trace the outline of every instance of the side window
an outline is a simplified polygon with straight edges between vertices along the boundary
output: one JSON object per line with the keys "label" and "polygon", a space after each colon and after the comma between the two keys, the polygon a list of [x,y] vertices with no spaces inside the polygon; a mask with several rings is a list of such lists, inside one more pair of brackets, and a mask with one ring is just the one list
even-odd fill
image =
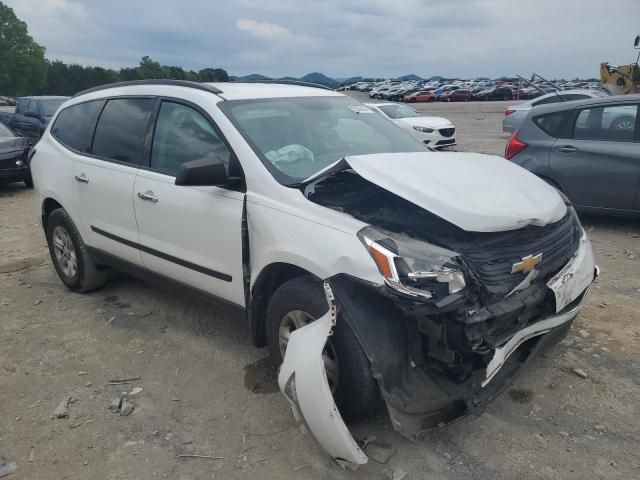
{"label": "side window", "polygon": [[571,111],[566,111],[556,112],[537,116],[533,118],[533,122],[542,130],[549,135],[555,138],[561,137],[560,136],[566,121]]}
{"label": "side window", "polygon": [[105,101],[92,101],[71,106],[66,108],[59,113],[51,130],[52,135],[59,141],[66,146],[79,152],[88,153],[91,151],[91,145],[96,121]]}
{"label": "side window", "polygon": [[573,138],[583,140],[616,141],[632,142],[634,139],[638,105],[611,105],[609,106],[597,107],[582,109],[578,115],[574,127],[574,133]]}
{"label": "side window", "polygon": [[563,101],[563,99],[556,95],[552,95],[552,96],[533,102],[532,106],[535,107],[539,105],[549,104],[553,103],[557,103]]}
{"label": "side window", "polygon": [[123,98],[108,100],[97,123],[92,150],[93,155],[123,162],[138,164],[143,161],[144,145],[152,100],[144,98]]}
{"label": "side window", "polygon": [[204,116],[192,108],[181,104],[165,101],[161,105],[156,124],[152,147],[151,160],[151,168],[175,175],[183,163],[204,158],[218,158],[224,163],[228,173],[229,167],[230,151],[222,140],[218,132]]}

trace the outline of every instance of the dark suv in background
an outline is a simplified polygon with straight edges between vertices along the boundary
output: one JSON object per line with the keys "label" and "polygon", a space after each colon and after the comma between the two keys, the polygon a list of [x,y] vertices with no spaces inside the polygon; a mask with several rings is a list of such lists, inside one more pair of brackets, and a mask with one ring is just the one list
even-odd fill
{"label": "dark suv in background", "polygon": [[41,136],[53,115],[61,104],[70,97],[52,96],[21,97],[17,104],[15,113],[7,118],[5,122],[9,128],[19,135],[37,141]]}
{"label": "dark suv in background", "polygon": [[542,178],[566,194],[575,207],[585,212],[640,216],[640,122],[638,113],[640,95],[607,96],[605,97],[540,106],[532,109],[517,131],[510,137],[504,156]]}

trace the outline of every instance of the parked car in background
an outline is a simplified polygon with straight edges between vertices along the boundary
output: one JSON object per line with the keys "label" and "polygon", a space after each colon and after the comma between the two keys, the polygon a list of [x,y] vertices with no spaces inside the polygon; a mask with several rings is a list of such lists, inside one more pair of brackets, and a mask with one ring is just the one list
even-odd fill
{"label": "parked car in background", "polygon": [[461,89],[457,89],[445,93],[437,97],[438,101],[454,102],[459,101],[468,101],[472,99],[472,95],[469,90]]}
{"label": "parked car in background", "polygon": [[455,127],[448,119],[441,117],[422,116],[419,112],[408,106],[403,104],[391,103],[367,103],[366,105],[399,126],[406,130],[425,144],[438,149],[452,146],[456,144]]}
{"label": "parked car in background", "polygon": [[11,97],[1,96],[0,97],[0,106],[15,106],[16,104],[16,100]]}
{"label": "parked car in background", "polygon": [[41,136],[53,115],[54,115],[60,105],[70,97],[58,96],[34,96],[32,97],[21,97],[17,103],[16,110],[14,114],[9,117],[6,123],[14,132],[21,136],[29,138],[35,143]]}
{"label": "parked car in background", "polygon": [[564,193],[578,209],[593,213],[640,215],[640,134],[638,108],[640,104],[640,95],[598,97],[593,99],[540,106],[531,110],[517,131],[510,138],[505,151],[505,157],[539,176]]}
{"label": "parked car in background", "polygon": [[19,137],[6,126],[0,123],[0,183],[9,183],[22,181],[30,188],[34,187],[29,167],[29,155],[30,149],[29,140],[23,137]]}
{"label": "parked car in background", "polygon": [[479,92],[475,95],[475,99],[480,100],[486,101],[491,100],[513,100],[513,92],[511,88],[507,87],[493,87]]}
{"label": "parked car in background", "polygon": [[408,103],[423,102],[432,102],[436,101],[437,96],[433,90],[427,91],[421,90],[405,96],[403,100]]}
{"label": "parked car in background", "polygon": [[595,90],[577,89],[575,90],[570,90],[554,92],[546,94],[520,104],[507,107],[504,114],[503,127],[503,132],[513,132],[518,129],[520,124],[524,120],[531,109],[540,105],[595,98],[608,95],[604,90]]}

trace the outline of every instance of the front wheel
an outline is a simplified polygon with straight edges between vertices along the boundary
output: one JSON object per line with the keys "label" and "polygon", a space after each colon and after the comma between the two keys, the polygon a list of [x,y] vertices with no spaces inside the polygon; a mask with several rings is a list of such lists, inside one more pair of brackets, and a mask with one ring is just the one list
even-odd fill
{"label": "front wheel", "polygon": [[70,290],[77,292],[86,292],[100,287],[107,281],[107,271],[99,270],[71,218],[63,208],[55,209],[49,216],[47,222],[46,236],[50,253],[54,267],[61,279]]}
{"label": "front wheel", "polygon": [[[372,412],[378,400],[378,390],[376,382],[371,374],[369,362],[354,334],[345,321],[338,319],[332,336],[328,339],[322,355],[329,384],[336,403],[345,420],[353,420],[364,416]],[[329,310],[321,282],[309,277],[299,277],[286,282],[277,289],[268,305],[266,322],[268,346],[271,356],[278,365],[282,363],[291,333],[323,316]]]}

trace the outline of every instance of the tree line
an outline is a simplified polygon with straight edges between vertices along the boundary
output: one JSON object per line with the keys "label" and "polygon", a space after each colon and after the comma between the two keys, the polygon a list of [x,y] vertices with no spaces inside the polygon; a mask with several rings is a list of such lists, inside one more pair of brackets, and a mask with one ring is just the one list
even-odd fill
{"label": "tree line", "polygon": [[67,64],[59,60],[50,60],[45,58],[45,47],[41,46],[29,35],[26,23],[17,18],[12,9],[0,1],[0,95],[22,96],[27,95],[72,95],[82,90],[107,83],[122,81],[150,79],[165,79],[188,80],[205,82],[229,80],[227,72],[220,68],[205,68],[197,71],[184,69],[178,66],[169,66],[163,65],[147,56],[143,57],[137,66],[122,68],[118,70],[94,66],[85,66],[77,64]]}

